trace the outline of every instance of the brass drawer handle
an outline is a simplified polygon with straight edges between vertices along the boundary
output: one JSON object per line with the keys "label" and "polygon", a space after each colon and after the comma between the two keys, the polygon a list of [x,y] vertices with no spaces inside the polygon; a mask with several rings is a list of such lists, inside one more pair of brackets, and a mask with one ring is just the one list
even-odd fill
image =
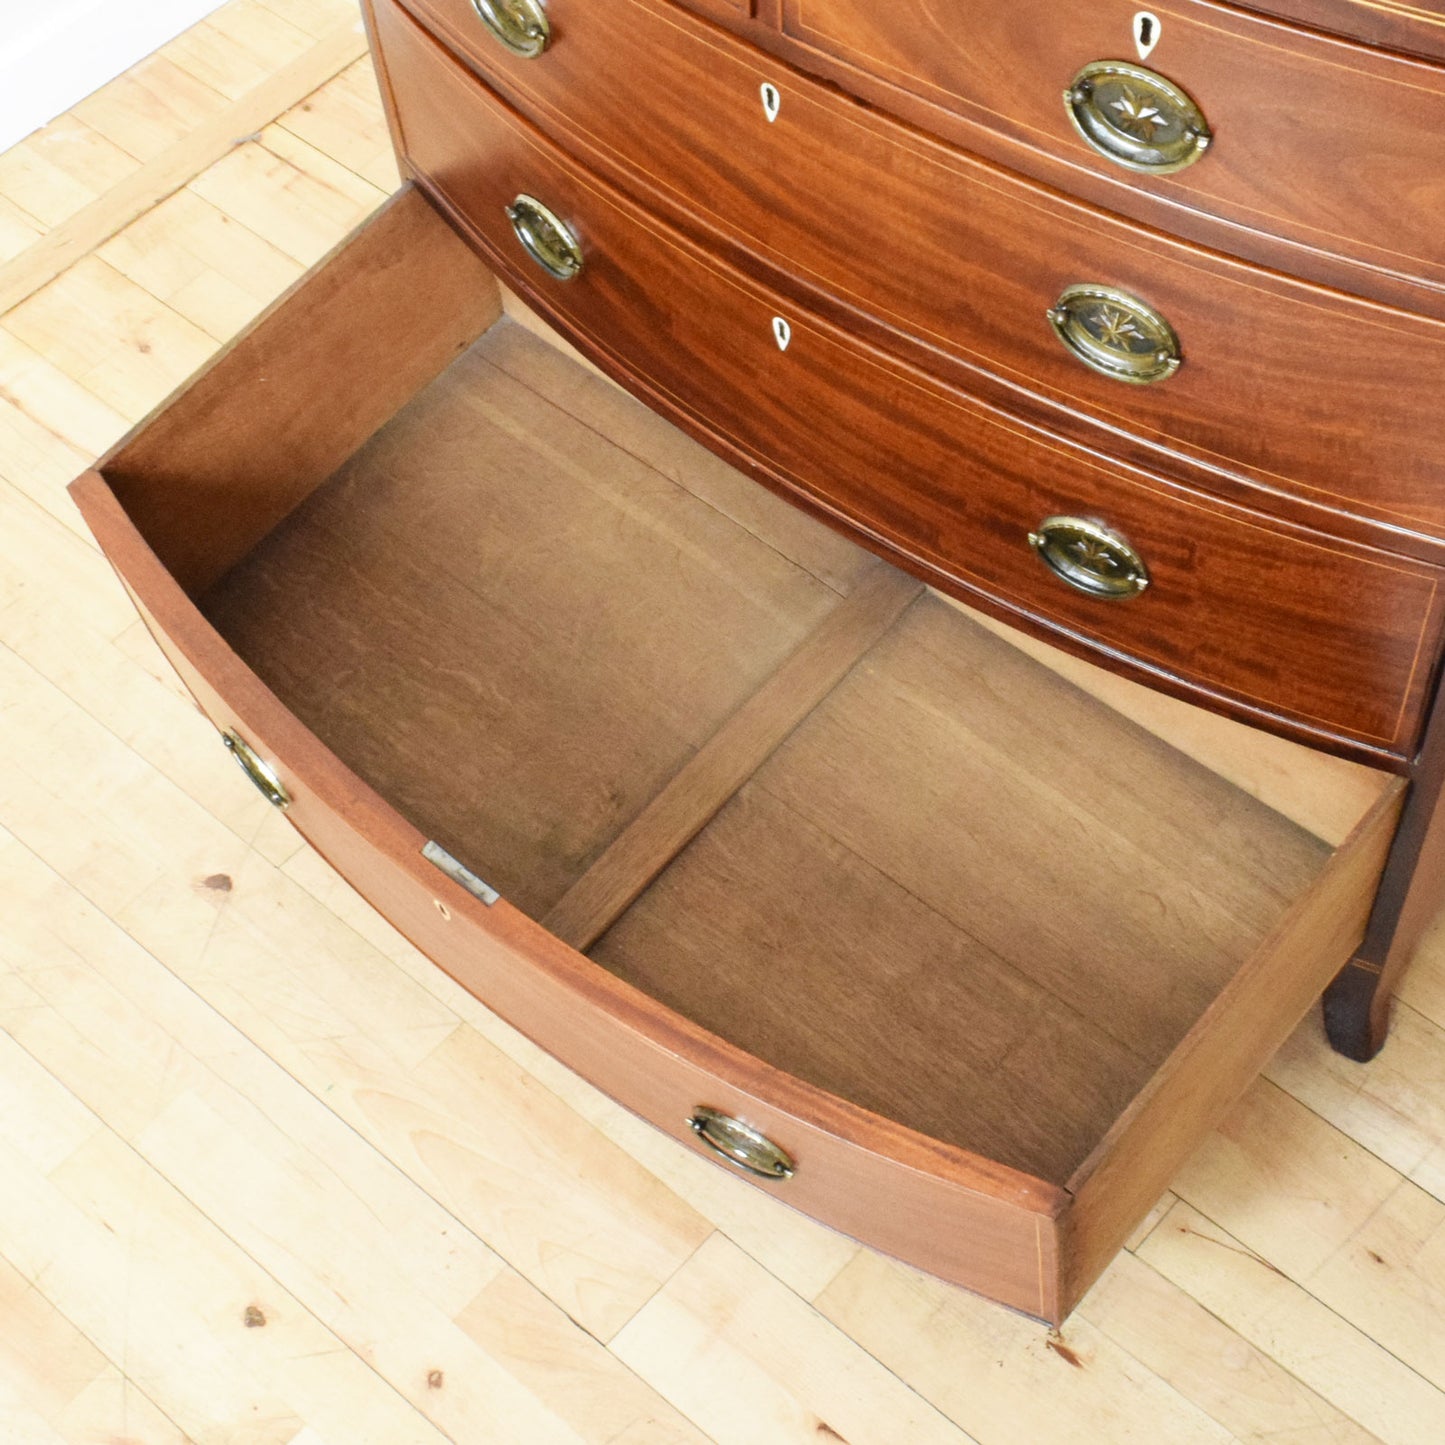
{"label": "brass drawer handle", "polygon": [[1098,373],[1128,383],[1143,385],[1165,381],[1179,369],[1182,359],[1179,340],[1172,326],[1162,315],[1137,297],[1110,287],[1082,284],[1068,286],[1045,315],[1062,343],[1082,363]]}
{"label": "brass drawer handle", "polygon": [[534,58],[541,55],[550,42],[551,35],[549,22],[540,0],[472,0],[473,7],[484,25],[494,38],[511,51],[526,58]]}
{"label": "brass drawer handle", "polygon": [[689,1126],[703,1143],[727,1162],[742,1170],[772,1181],[786,1180],[793,1176],[796,1166],[791,1156],[761,1133],[738,1119],[706,1106],[697,1106],[688,1121]]}
{"label": "brass drawer handle", "polygon": [[284,811],[291,805],[291,796],[273,767],[259,756],[251,746],[233,729],[223,733],[222,740],[248,778],[272,805]]}
{"label": "brass drawer handle", "polygon": [[505,210],[520,243],[535,262],[556,279],[564,281],[573,279],[583,270],[584,259],[579,242],[568,226],[545,205],[533,197],[522,194]]}
{"label": "brass drawer handle", "polygon": [[1068,516],[1055,516],[1045,519],[1027,539],[1045,565],[1070,586],[1093,597],[1120,601],[1135,596],[1147,589],[1150,579],[1143,559],[1124,537],[1100,523],[1083,518]]}
{"label": "brass drawer handle", "polygon": [[1199,160],[1212,142],[1212,133],[1200,108],[1185,91],[1151,70],[1122,61],[1096,61],[1082,68],[1063,95],[1067,113],[1082,138],[1096,152],[1120,166],[1136,172],[1159,175],[1177,172]]}

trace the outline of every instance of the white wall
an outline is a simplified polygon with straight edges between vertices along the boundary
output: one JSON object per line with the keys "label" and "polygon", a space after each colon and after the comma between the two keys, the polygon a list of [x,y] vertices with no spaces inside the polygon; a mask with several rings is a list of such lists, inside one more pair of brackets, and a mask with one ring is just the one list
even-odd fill
{"label": "white wall", "polygon": [[224,0],[0,0],[0,150],[6,149],[136,63],[219,6]]}

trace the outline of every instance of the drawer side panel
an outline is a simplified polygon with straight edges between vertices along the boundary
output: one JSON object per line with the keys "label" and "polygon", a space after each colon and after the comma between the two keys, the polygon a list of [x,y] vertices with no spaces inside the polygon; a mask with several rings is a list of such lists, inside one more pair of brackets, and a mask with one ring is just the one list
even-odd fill
{"label": "drawer side panel", "polygon": [[1221,995],[1070,1182],[1074,1198],[1064,1226],[1064,1313],[1073,1308],[1209,1129],[1213,1128],[1291,1033],[1361,941],[1405,795],[1406,784],[1398,779],[1333,856],[1317,886],[1296,905],[1274,934]]}
{"label": "drawer side panel", "polygon": [[432,379],[501,314],[500,294],[493,276],[417,189],[406,187],[131,433],[100,463],[123,506],[180,583],[196,596],[239,560],[426,382]]}

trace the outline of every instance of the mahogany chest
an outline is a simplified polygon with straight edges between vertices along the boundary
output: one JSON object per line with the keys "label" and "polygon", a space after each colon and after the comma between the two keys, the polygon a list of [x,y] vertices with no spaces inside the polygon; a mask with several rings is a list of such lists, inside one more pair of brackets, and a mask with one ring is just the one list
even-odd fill
{"label": "mahogany chest", "polygon": [[1445,367],[1445,10],[1326,0],[1071,5],[1026,0],[364,0],[406,186],[385,208],[72,488],[77,501],[160,642],[250,778],[391,921],[488,1005],[636,1112],[785,1200],[885,1251],[1055,1323],[1070,1310],[1213,1125],[1320,995],[1335,1047],[1365,1059],[1383,1043],[1391,991],[1442,897],[1445,442],[1436,421]]}

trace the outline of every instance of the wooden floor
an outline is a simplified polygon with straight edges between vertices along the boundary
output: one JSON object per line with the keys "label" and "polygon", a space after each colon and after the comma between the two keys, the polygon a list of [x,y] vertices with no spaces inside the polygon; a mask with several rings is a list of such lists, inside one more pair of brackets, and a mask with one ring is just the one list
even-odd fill
{"label": "wooden floor", "polygon": [[1031,1445],[1031,1441],[1438,1445],[1445,1437],[1445,928],[1437,928],[1409,982],[1386,1053],[1364,1069],[1332,1056],[1311,1018],[1199,1155],[1059,1335],[913,1273],[787,1211],[623,1114],[456,989],[358,900],[252,791],[168,673],[68,503],[63,484],[376,205],[396,180],[358,25],[348,0],[237,0],[0,160],[0,1087],[0,1441],[335,1445],[569,1441]]}

